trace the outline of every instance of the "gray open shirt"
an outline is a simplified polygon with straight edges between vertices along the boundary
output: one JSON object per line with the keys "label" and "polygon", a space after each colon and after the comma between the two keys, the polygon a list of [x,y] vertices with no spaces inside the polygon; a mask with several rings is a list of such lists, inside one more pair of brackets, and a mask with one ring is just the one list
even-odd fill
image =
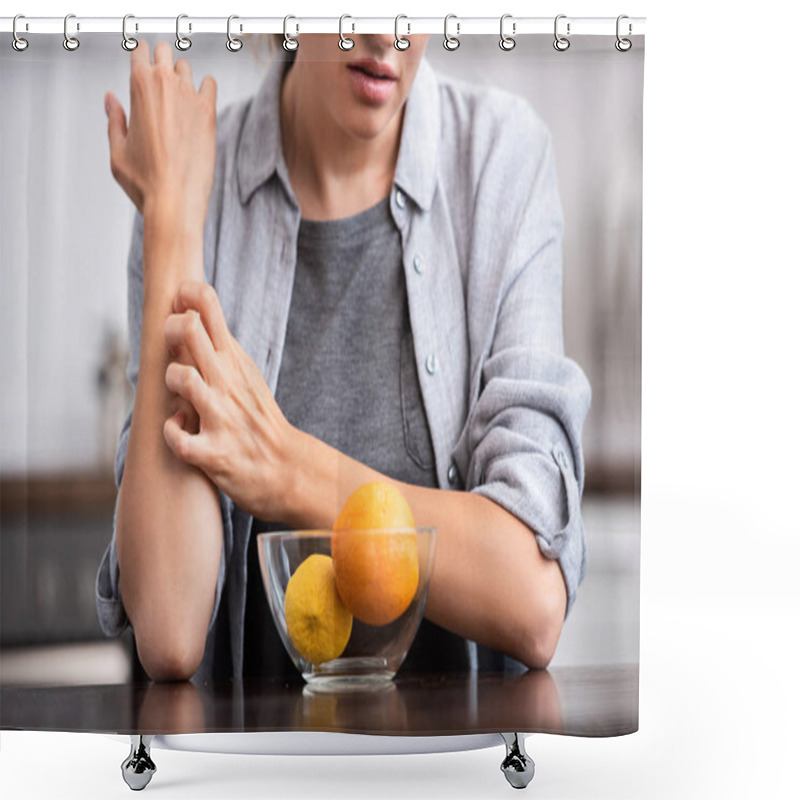
{"label": "gray open shirt", "polygon": [[[423,59],[406,103],[400,147],[391,198],[391,213],[400,233],[415,354],[440,487],[473,491],[492,499],[533,529],[542,554],[559,562],[567,586],[569,612],[586,569],[586,549],[580,505],[584,476],[581,434],[592,392],[579,365],[564,356],[562,322],[562,217],[550,133],[525,100],[503,91],[444,79]],[[217,292],[231,331],[262,371],[272,392],[276,390],[292,292],[300,213],[282,154],[279,114],[283,61],[277,60],[252,99],[226,107],[218,116],[215,176],[204,233],[204,274]],[[229,649],[234,678],[241,677],[250,516],[220,492],[223,526],[223,549],[206,649],[196,679],[215,677],[214,662],[221,646]],[[115,529],[96,576],[98,618],[105,635],[118,636],[129,624],[120,599]],[[142,217],[136,213],[128,263],[129,379],[136,388],[142,320]],[[131,419],[129,413],[120,435],[115,465],[117,486],[122,479]],[[222,605],[228,619],[219,620]]]}

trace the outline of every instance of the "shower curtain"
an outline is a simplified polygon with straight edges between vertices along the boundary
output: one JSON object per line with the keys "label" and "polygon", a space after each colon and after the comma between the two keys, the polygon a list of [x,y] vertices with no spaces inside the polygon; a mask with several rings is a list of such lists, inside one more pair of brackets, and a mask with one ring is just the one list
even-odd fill
{"label": "shower curtain", "polygon": [[[643,36],[629,49],[615,47],[614,35],[576,37],[565,47],[540,34],[498,47],[497,35],[464,36],[456,47],[415,35],[403,50],[385,36],[356,35],[349,50],[338,35],[300,35],[296,52],[265,36],[243,36],[241,49],[214,35],[197,35],[182,52],[172,36],[142,35],[135,51],[120,47],[120,35],[86,33],[71,51],[58,36],[30,36],[27,50],[0,47],[0,218],[2,579],[0,650],[5,658],[0,726],[128,732],[317,731],[425,736],[511,730],[597,736],[630,733],[638,728]],[[366,485],[368,528],[437,529],[429,563],[415,544],[413,579],[380,644],[396,640],[395,619],[405,622],[401,652],[381,691],[352,697],[349,686],[306,692],[326,663],[348,660],[348,647],[371,649],[382,626],[375,592],[345,601],[344,557],[324,549],[328,599],[290,619],[291,581],[305,561],[283,549],[284,580],[257,537],[286,530],[335,529],[351,498]],[[39,683],[69,698],[63,716],[34,718],[36,702],[13,704],[14,692]],[[353,581],[362,595],[376,568],[381,587],[401,573],[394,554],[387,568],[364,562]],[[159,654],[159,628],[186,632],[186,656]],[[159,81],[168,77],[186,106],[157,106]],[[125,715],[110,722],[96,709],[125,697]],[[197,495],[182,495],[169,470],[194,477]],[[323,578],[308,571],[307,605],[323,595]],[[392,501],[411,511],[381,517],[374,508]],[[337,613],[349,621],[346,636],[331,631]],[[137,549],[136,519],[153,539]],[[273,488],[251,487],[270,468]],[[171,520],[174,530],[152,531],[154,519]],[[55,663],[52,654],[68,644],[70,657]],[[121,565],[138,575],[122,585]]]}

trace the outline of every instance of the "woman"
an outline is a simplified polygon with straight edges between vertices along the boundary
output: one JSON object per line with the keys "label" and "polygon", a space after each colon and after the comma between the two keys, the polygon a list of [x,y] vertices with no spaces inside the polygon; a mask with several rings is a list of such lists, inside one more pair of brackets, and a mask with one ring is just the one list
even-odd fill
{"label": "woman", "polygon": [[223,110],[215,124],[216,85],[208,76],[195,92],[188,62],[172,62],[171,46],[158,43],[153,64],[145,41],[132,53],[130,122],[115,97],[106,95],[112,173],[138,207],[129,263],[130,378],[135,388],[135,405],[121,435],[117,459],[118,495],[114,535],[98,572],[97,601],[103,631],[114,636],[132,623],[141,664],[155,681],[291,671],[276,637],[264,640],[264,593],[254,565],[254,533],[271,525],[329,528],[349,492],[369,480],[391,480],[401,488],[418,522],[439,529],[425,622],[404,668],[496,668],[505,655],[529,667],[547,666],[586,566],[580,506],[583,470],[580,436],[591,392],[580,368],[564,357],[561,324],[561,215],[548,132],[526,104],[509,94],[440,80],[422,58],[426,37],[417,36],[406,53],[394,49],[392,36],[360,35],[349,53],[337,48],[338,36],[304,35],[294,60],[277,59],[254,99]]}

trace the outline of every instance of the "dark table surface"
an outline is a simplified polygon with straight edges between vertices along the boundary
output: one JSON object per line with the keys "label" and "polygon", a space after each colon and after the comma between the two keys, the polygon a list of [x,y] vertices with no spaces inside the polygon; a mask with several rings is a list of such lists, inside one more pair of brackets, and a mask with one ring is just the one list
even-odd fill
{"label": "dark table surface", "polygon": [[146,682],[114,685],[27,687],[0,686],[0,728],[9,729],[110,733],[143,733],[164,734],[303,730],[349,733],[419,736],[498,732],[535,732],[589,736],[613,736],[635,732],[638,727],[638,666],[632,665],[563,668],[512,675],[504,674],[400,676],[383,691],[322,693],[308,689],[301,681],[289,683],[258,679],[196,684],[192,682],[160,684]]}

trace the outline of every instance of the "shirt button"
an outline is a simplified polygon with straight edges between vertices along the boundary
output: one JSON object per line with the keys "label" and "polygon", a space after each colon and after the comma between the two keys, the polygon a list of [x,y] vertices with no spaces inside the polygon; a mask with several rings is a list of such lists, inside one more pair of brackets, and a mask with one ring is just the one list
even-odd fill
{"label": "shirt button", "polygon": [[406,204],[406,196],[399,188],[396,192],[395,199],[397,205],[400,209],[404,209]]}
{"label": "shirt button", "polygon": [[455,486],[458,480],[458,472],[455,464],[451,464],[448,470],[447,475],[448,481],[451,486]]}
{"label": "shirt button", "polygon": [[413,260],[414,269],[417,274],[422,275],[424,271],[424,263],[422,258],[420,255],[416,255]]}
{"label": "shirt button", "polygon": [[425,362],[426,371],[431,375],[434,375],[436,372],[438,363],[437,358],[435,354],[429,354]]}

